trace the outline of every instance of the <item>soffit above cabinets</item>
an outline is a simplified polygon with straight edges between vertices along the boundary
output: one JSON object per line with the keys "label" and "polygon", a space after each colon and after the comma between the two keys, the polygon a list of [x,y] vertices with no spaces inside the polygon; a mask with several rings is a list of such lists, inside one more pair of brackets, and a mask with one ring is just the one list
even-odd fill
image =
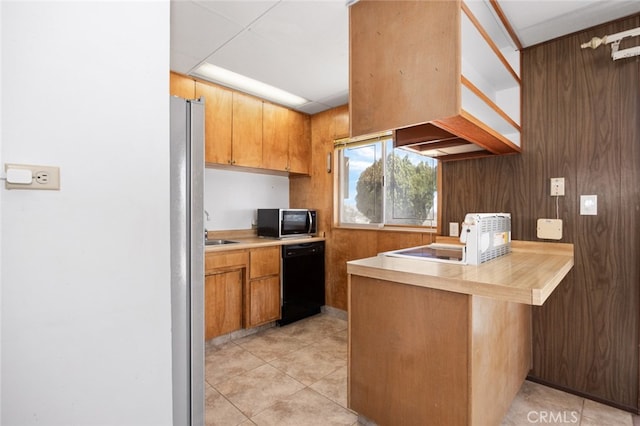
{"label": "soffit above cabinets", "polygon": [[[191,74],[200,64],[207,62],[277,87],[308,99],[308,103],[296,109],[312,114],[347,103],[349,82],[348,19],[347,0],[300,0],[216,1],[171,0],[171,70],[184,74]],[[640,0],[585,0],[571,1],[497,0],[524,47],[529,46],[619,18],[640,12]]]}

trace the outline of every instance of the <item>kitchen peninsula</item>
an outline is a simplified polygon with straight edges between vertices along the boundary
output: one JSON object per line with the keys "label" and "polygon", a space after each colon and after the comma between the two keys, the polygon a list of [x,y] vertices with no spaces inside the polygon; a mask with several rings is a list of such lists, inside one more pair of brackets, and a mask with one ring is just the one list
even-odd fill
{"label": "kitchen peninsula", "polygon": [[349,407],[365,418],[380,425],[402,424],[493,425],[500,423],[531,367],[531,306],[543,304],[573,267],[573,244],[512,241],[512,253],[479,265],[466,265],[379,256],[348,262],[349,286],[349,356],[348,391]]}

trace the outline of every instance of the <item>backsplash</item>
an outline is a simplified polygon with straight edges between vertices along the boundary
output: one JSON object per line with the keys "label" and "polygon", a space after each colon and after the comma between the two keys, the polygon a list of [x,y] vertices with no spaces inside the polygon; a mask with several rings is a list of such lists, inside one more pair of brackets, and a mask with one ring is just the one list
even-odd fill
{"label": "backsplash", "polygon": [[204,224],[206,229],[214,231],[218,230],[249,229],[255,221],[256,208],[289,208],[289,178],[285,176],[279,176],[239,171],[235,171],[205,168],[204,205],[209,217],[205,213]]}

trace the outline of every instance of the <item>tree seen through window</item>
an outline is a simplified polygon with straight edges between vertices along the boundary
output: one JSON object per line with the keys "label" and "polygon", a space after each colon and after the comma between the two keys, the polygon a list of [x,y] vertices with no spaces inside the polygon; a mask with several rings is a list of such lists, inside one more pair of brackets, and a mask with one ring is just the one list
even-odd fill
{"label": "tree seen through window", "polygon": [[341,150],[342,166],[341,172],[342,194],[341,223],[376,223],[414,225],[435,225],[437,188],[437,162],[416,152],[400,148],[393,148],[393,143],[390,139],[385,141]]}

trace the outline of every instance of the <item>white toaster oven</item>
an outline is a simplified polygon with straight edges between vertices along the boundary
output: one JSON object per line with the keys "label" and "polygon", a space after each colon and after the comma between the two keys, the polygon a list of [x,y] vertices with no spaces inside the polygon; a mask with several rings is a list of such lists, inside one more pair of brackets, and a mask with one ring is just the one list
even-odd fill
{"label": "white toaster oven", "polygon": [[479,264],[511,252],[511,217],[510,213],[470,213],[465,216],[461,231],[460,242],[465,243],[465,260],[467,264]]}

